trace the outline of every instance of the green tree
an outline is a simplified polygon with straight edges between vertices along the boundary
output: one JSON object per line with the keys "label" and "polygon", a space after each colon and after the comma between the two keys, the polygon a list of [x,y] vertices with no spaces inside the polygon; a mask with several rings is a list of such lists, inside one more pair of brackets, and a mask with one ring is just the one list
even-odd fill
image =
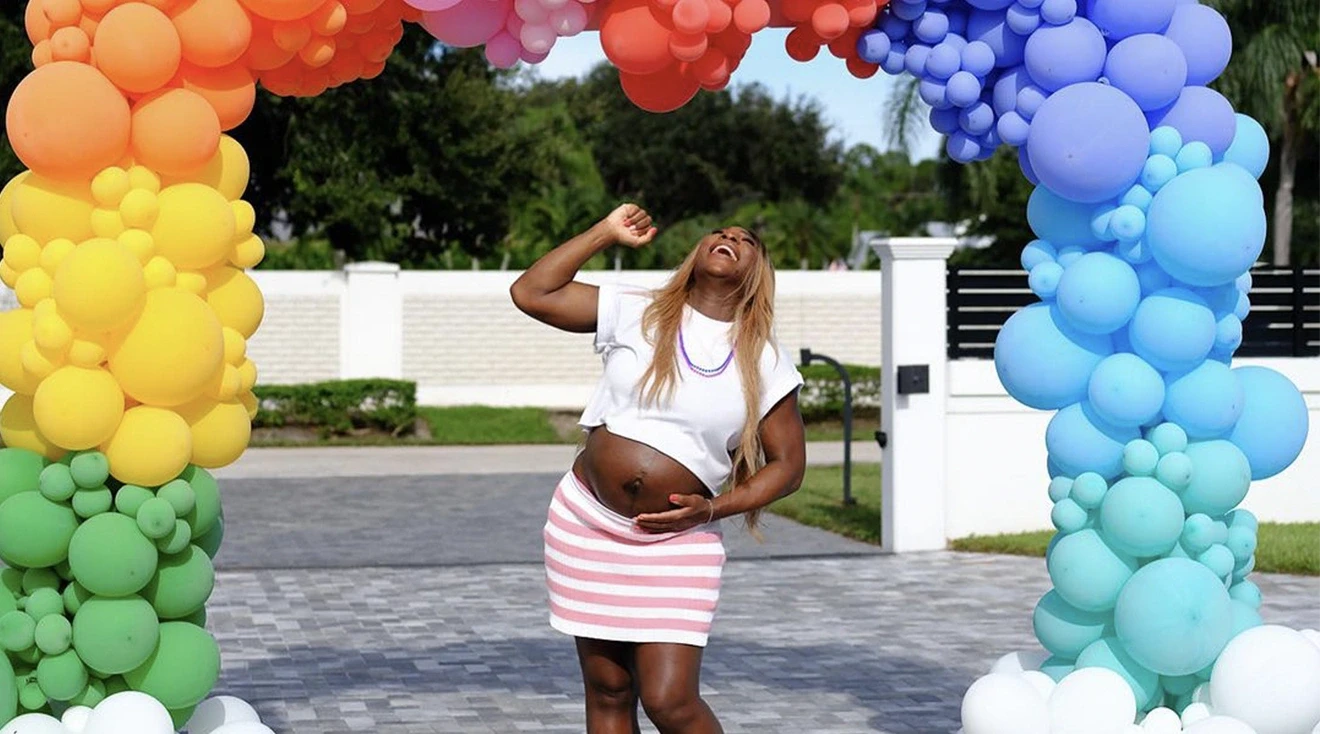
{"label": "green tree", "polygon": [[[0,7],[0,98],[7,104],[15,88],[32,69],[31,58],[32,47],[25,30],[24,19],[25,2],[9,2]],[[0,187],[25,168],[13,152],[6,136],[0,136],[3,140],[0,144]],[[3,130],[4,120],[0,118],[0,130]]]}

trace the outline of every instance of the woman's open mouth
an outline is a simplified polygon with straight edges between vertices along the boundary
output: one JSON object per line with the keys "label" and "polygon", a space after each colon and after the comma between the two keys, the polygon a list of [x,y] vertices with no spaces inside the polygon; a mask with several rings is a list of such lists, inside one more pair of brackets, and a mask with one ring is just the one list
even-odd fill
{"label": "woman's open mouth", "polygon": [[738,257],[735,251],[730,246],[723,244],[717,244],[712,250],[712,254],[721,255],[728,257],[735,262],[738,262]]}

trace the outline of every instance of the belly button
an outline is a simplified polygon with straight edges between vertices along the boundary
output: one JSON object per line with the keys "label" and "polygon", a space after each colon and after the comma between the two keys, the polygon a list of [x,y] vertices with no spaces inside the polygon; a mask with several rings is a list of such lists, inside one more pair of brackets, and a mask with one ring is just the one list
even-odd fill
{"label": "belly button", "polygon": [[624,490],[631,495],[636,495],[640,493],[643,485],[643,482],[641,478],[635,478],[626,482],[623,486]]}

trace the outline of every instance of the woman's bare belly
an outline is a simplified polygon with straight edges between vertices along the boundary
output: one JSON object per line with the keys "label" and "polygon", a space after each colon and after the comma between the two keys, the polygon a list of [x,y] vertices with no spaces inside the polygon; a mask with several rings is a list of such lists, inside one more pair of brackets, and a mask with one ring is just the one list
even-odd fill
{"label": "woman's bare belly", "polygon": [[711,493],[691,471],[670,457],[644,444],[610,433],[604,425],[593,429],[588,437],[585,448],[573,465],[574,474],[591,490],[602,504],[617,513],[629,517],[675,509],[668,498],[675,494],[698,494],[709,497]]}

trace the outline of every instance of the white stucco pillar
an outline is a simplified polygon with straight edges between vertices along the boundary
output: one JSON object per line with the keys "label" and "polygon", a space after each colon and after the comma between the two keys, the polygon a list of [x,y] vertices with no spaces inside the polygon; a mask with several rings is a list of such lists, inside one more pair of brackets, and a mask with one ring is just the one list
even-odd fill
{"label": "white stucco pillar", "polygon": [[403,357],[402,296],[400,285],[400,268],[397,264],[378,262],[351,263],[345,267],[346,286],[341,306],[340,370],[342,378],[401,378]]}
{"label": "white stucco pillar", "polygon": [[946,264],[958,241],[952,238],[886,238],[871,241],[882,262],[882,431],[888,436],[882,459],[882,548],[890,553],[945,549],[947,356],[946,345]]}

